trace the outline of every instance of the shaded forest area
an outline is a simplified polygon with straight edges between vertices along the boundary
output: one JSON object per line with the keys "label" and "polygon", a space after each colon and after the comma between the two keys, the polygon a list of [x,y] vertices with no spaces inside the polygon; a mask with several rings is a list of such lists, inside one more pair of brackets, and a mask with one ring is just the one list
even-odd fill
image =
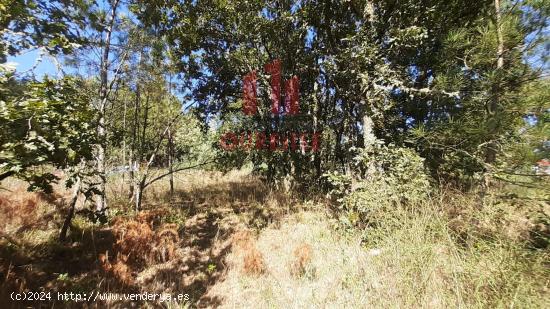
{"label": "shaded forest area", "polygon": [[[13,308],[33,307],[118,308],[230,308],[471,307],[545,308],[550,305],[550,106],[549,27],[550,0],[435,1],[431,0],[318,1],[134,0],[0,0],[0,307]],[[178,299],[129,300],[120,296],[130,294],[186,295]],[[82,299],[59,299],[62,293],[81,295]]]}

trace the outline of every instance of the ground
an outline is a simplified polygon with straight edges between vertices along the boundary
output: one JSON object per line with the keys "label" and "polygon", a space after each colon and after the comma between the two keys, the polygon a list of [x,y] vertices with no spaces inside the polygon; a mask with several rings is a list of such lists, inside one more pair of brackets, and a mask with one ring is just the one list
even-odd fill
{"label": "ground", "polygon": [[[128,192],[119,176],[110,181],[111,220],[106,224],[93,223],[87,218],[83,201],[79,202],[79,214],[73,222],[67,243],[60,243],[57,238],[69,194],[59,185],[54,196],[26,192],[24,184],[14,180],[1,184],[8,190],[0,193],[1,210],[0,269],[0,303],[10,309],[30,305],[35,307],[114,308],[142,307],[181,308],[287,308],[425,307],[430,308],[459,307],[512,307],[543,308],[549,305],[548,250],[524,247],[523,242],[536,227],[524,217],[507,215],[500,206],[475,208],[474,198],[458,195],[444,196],[417,209],[397,209],[381,217],[378,227],[359,230],[344,228],[325,197],[306,200],[281,190],[271,189],[256,177],[242,170],[228,173],[198,171],[177,175],[174,195],[170,197],[167,181],[157,183],[146,191],[143,210],[136,214],[127,200]],[[38,291],[86,293],[186,293],[190,299],[173,303],[118,301],[72,302],[50,301],[26,303],[9,301],[9,294],[13,292]],[[495,226],[495,220],[503,224]]]}

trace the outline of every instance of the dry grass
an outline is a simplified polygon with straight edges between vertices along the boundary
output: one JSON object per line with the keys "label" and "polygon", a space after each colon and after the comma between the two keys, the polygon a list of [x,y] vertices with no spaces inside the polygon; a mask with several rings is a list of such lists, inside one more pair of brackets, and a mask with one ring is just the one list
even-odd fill
{"label": "dry grass", "polygon": [[265,270],[265,264],[263,256],[261,252],[254,246],[249,246],[246,250],[244,254],[243,262],[243,273],[250,275],[261,275]]}
{"label": "dry grass", "polygon": [[242,253],[243,265],[242,269],[243,273],[249,275],[256,276],[260,275],[265,272],[265,262],[262,253],[256,248],[255,243],[255,238],[250,230],[241,230],[234,233],[231,239],[232,246],[236,248]]}
{"label": "dry grass", "polygon": [[[229,271],[225,281],[214,286],[209,294],[226,299],[221,307],[234,308],[359,308],[372,307],[376,308],[399,307],[403,308],[492,307],[547,308],[550,304],[549,250],[531,250],[515,238],[506,238],[511,227],[503,226],[487,231],[488,226],[498,221],[491,210],[478,211],[478,216],[483,216],[484,220],[468,218],[469,222],[478,222],[479,226],[469,226],[469,242],[465,244],[460,233],[454,231],[451,223],[459,220],[442,210],[457,206],[469,207],[464,197],[455,197],[456,201],[444,200],[424,204],[422,210],[396,209],[386,215],[388,221],[364,233],[340,231],[339,225],[321,211],[303,212],[287,217],[280,226],[273,225],[261,231],[256,241],[248,239],[249,245],[257,248],[265,261],[265,272],[259,276],[247,274],[243,267],[243,246],[236,246],[229,257]],[[473,203],[475,198],[470,196],[468,203]],[[506,218],[515,218],[511,213]]]}
{"label": "dry grass", "polygon": [[[490,194],[482,207],[478,197],[456,193],[438,196],[413,209],[396,208],[382,216],[376,226],[361,231],[344,229],[327,214],[325,205],[300,204],[288,194],[270,189],[256,178],[241,170],[224,175],[216,172],[192,172],[179,174],[176,178],[175,195],[169,196],[167,179],[156,183],[145,192],[143,211],[135,214],[126,199],[128,193],[119,176],[110,178],[109,196],[112,220],[105,226],[93,224],[81,216],[75,217],[67,244],[59,244],[56,239],[62,217],[64,191],[58,188],[59,196],[54,198],[26,192],[23,184],[9,180],[10,193],[0,192],[1,232],[11,235],[18,245],[0,239],[0,305],[5,300],[5,291],[47,290],[64,292],[77,291],[174,293],[190,293],[192,305],[197,307],[266,308],[292,307],[299,308],[423,307],[430,308],[461,307],[508,307],[549,308],[549,255],[545,240],[548,234],[548,204],[503,203]],[[104,303],[97,306],[128,307],[129,303]],[[181,303],[171,307],[186,307],[191,303]]]}
{"label": "dry grass", "polygon": [[111,256],[108,250],[103,254],[100,254],[98,258],[106,278],[113,279],[114,283],[118,283],[122,287],[134,287],[135,283],[135,279],[133,274],[138,273],[150,266],[170,261],[177,257],[176,250],[180,245],[180,239],[178,231],[178,225],[173,223],[167,223],[161,224],[161,219],[169,214],[171,210],[165,209],[157,209],[153,211],[147,211],[141,212],[133,218],[125,218],[119,217],[112,221],[112,231],[116,241],[112,248]]}
{"label": "dry grass", "polygon": [[[262,231],[254,245],[264,257],[266,270],[262,276],[252,276],[240,272],[246,262],[244,249],[236,247],[228,258],[230,270],[225,281],[213,287],[209,293],[225,298],[223,307],[234,308],[265,308],[290,307],[297,308],[328,307],[362,307],[367,304],[361,296],[364,292],[365,287],[362,283],[369,280],[364,274],[371,271],[369,265],[369,254],[359,244],[358,239],[341,237],[332,227],[330,222],[323,214],[312,212],[302,212],[285,218],[279,227],[272,226]],[[342,285],[348,285],[357,292],[354,298],[352,290],[344,291]]]}
{"label": "dry grass", "polygon": [[[146,210],[130,218],[121,217],[113,222],[112,226],[117,242],[114,248],[116,257],[114,261],[120,261],[129,267],[117,273],[107,274],[115,278],[121,275],[119,283],[124,283],[127,277],[124,271],[132,275],[129,281],[134,288],[152,293],[189,293],[194,303],[200,307],[214,307],[219,305],[221,299],[204,295],[210,286],[223,279],[226,271],[225,257],[233,244],[239,243],[248,250],[246,271],[251,274],[260,275],[264,270],[263,258],[257,249],[249,245],[254,234],[246,227],[259,228],[272,223],[292,211],[294,201],[290,196],[270,189],[257,179],[242,171],[235,171],[224,175],[217,172],[193,172],[178,174],[176,178],[175,195],[169,196],[167,180],[157,182],[145,192],[144,203]],[[128,192],[118,191],[122,186],[115,184],[121,179],[112,179],[114,184],[111,188],[113,196],[124,195]],[[123,203],[118,206],[126,212],[132,211]],[[140,233],[132,233],[132,229]],[[246,230],[249,232],[235,233]]]}
{"label": "dry grass", "polygon": [[61,186],[57,186],[58,190],[55,194],[48,195],[40,193],[27,192],[27,184],[22,181],[14,179],[8,179],[2,183],[2,188],[0,191],[0,233],[4,233],[8,235],[13,235],[33,228],[37,228],[41,223],[46,223],[42,219],[44,216],[51,217],[63,201],[65,191]]}
{"label": "dry grass", "polygon": [[312,247],[308,244],[300,244],[294,251],[294,260],[290,266],[291,274],[294,276],[298,277],[302,276],[306,274],[311,263],[312,257]]}
{"label": "dry grass", "polygon": [[[225,258],[231,247],[233,233],[246,227],[259,228],[275,222],[293,210],[295,202],[289,195],[270,189],[257,179],[242,171],[236,171],[224,175],[216,172],[192,171],[176,175],[174,196],[170,196],[167,179],[158,182],[145,190],[143,212],[135,213],[127,199],[128,187],[120,176],[110,177],[108,192],[111,221],[106,225],[94,224],[79,212],[92,204],[77,203],[77,214],[69,231],[68,243],[61,244],[56,240],[65,210],[64,197],[71,195],[60,186],[54,187],[59,195],[55,197],[26,192],[26,185],[16,180],[3,181],[2,187],[11,190],[0,192],[1,232],[8,237],[0,238],[0,303],[4,303],[9,291],[30,291],[45,288],[49,290],[67,292],[76,291],[174,293],[189,293],[194,304],[200,307],[215,307],[222,300],[203,296],[208,288],[224,276],[226,269]],[[251,272],[262,273],[262,262],[256,251],[251,253]],[[104,303],[113,307],[126,306],[122,303]]]}

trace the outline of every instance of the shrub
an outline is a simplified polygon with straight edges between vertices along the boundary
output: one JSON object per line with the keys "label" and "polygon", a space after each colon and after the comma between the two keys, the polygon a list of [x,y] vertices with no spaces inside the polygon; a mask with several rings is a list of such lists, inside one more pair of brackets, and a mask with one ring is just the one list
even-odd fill
{"label": "shrub", "polygon": [[260,275],[265,272],[266,268],[264,259],[262,253],[254,246],[250,246],[252,247],[247,248],[245,252],[244,259],[244,263],[243,268],[245,273],[251,275],[256,275],[254,276]]}
{"label": "shrub", "polygon": [[169,212],[163,209],[159,209],[152,211],[145,211],[141,212],[134,218],[119,217],[114,220],[112,229],[116,240],[114,247],[114,259],[112,265],[107,253],[99,256],[100,263],[104,271],[112,276],[118,282],[124,285],[132,285],[134,281],[131,274],[142,269],[147,266],[166,262],[176,258],[176,249],[180,241],[177,224],[171,223],[166,223],[162,224],[161,217]]}
{"label": "shrub", "polygon": [[354,179],[350,176],[338,174],[328,174],[327,176],[333,187],[331,194],[336,196],[339,203],[338,210],[341,222],[348,226],[365,227],[368,223],[372,222],[390,207],[395,207],[399,205],[413,205],[428,198],[430,191],[430,182],[424,167],[423,160],[414,150],[390,145],[376,144],[370,150],[359,153],[354,160],[359,171],[360,179]]}
{"label": "shrub", "polygon": [[300,244],[294,251],[294,259],[290,267],[291,274],[296,277],[300,277],[306,274],[309,270],[312,259],[312,249],[310,245],[305,243]]}

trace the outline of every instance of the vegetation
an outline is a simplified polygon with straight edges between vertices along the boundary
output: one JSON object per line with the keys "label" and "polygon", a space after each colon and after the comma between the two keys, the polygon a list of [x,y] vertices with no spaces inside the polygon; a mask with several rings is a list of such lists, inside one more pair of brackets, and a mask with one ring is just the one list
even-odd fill
{"label": "vegetation", "polygon": [[[425,0],[323,1],[254,0],[250,1],[32,0],[0,1],[0,305],[82,307],[172,306],[179,307],[508,307],[544,308],[549,306],[550,214],[550,87],[548,59],[549,0],[436,1]],[[160,299],[141,301],[108,299],[62,301],[56,292],[95,295],[131,293],[187,294],[167,305]],[[54,292],[49,299],[14,301],[13,293]],[[32,53],[38,54],[34,67],[23,73],[16,64]],[[40,76],[36,68],[46,58],[56,66]]]}

